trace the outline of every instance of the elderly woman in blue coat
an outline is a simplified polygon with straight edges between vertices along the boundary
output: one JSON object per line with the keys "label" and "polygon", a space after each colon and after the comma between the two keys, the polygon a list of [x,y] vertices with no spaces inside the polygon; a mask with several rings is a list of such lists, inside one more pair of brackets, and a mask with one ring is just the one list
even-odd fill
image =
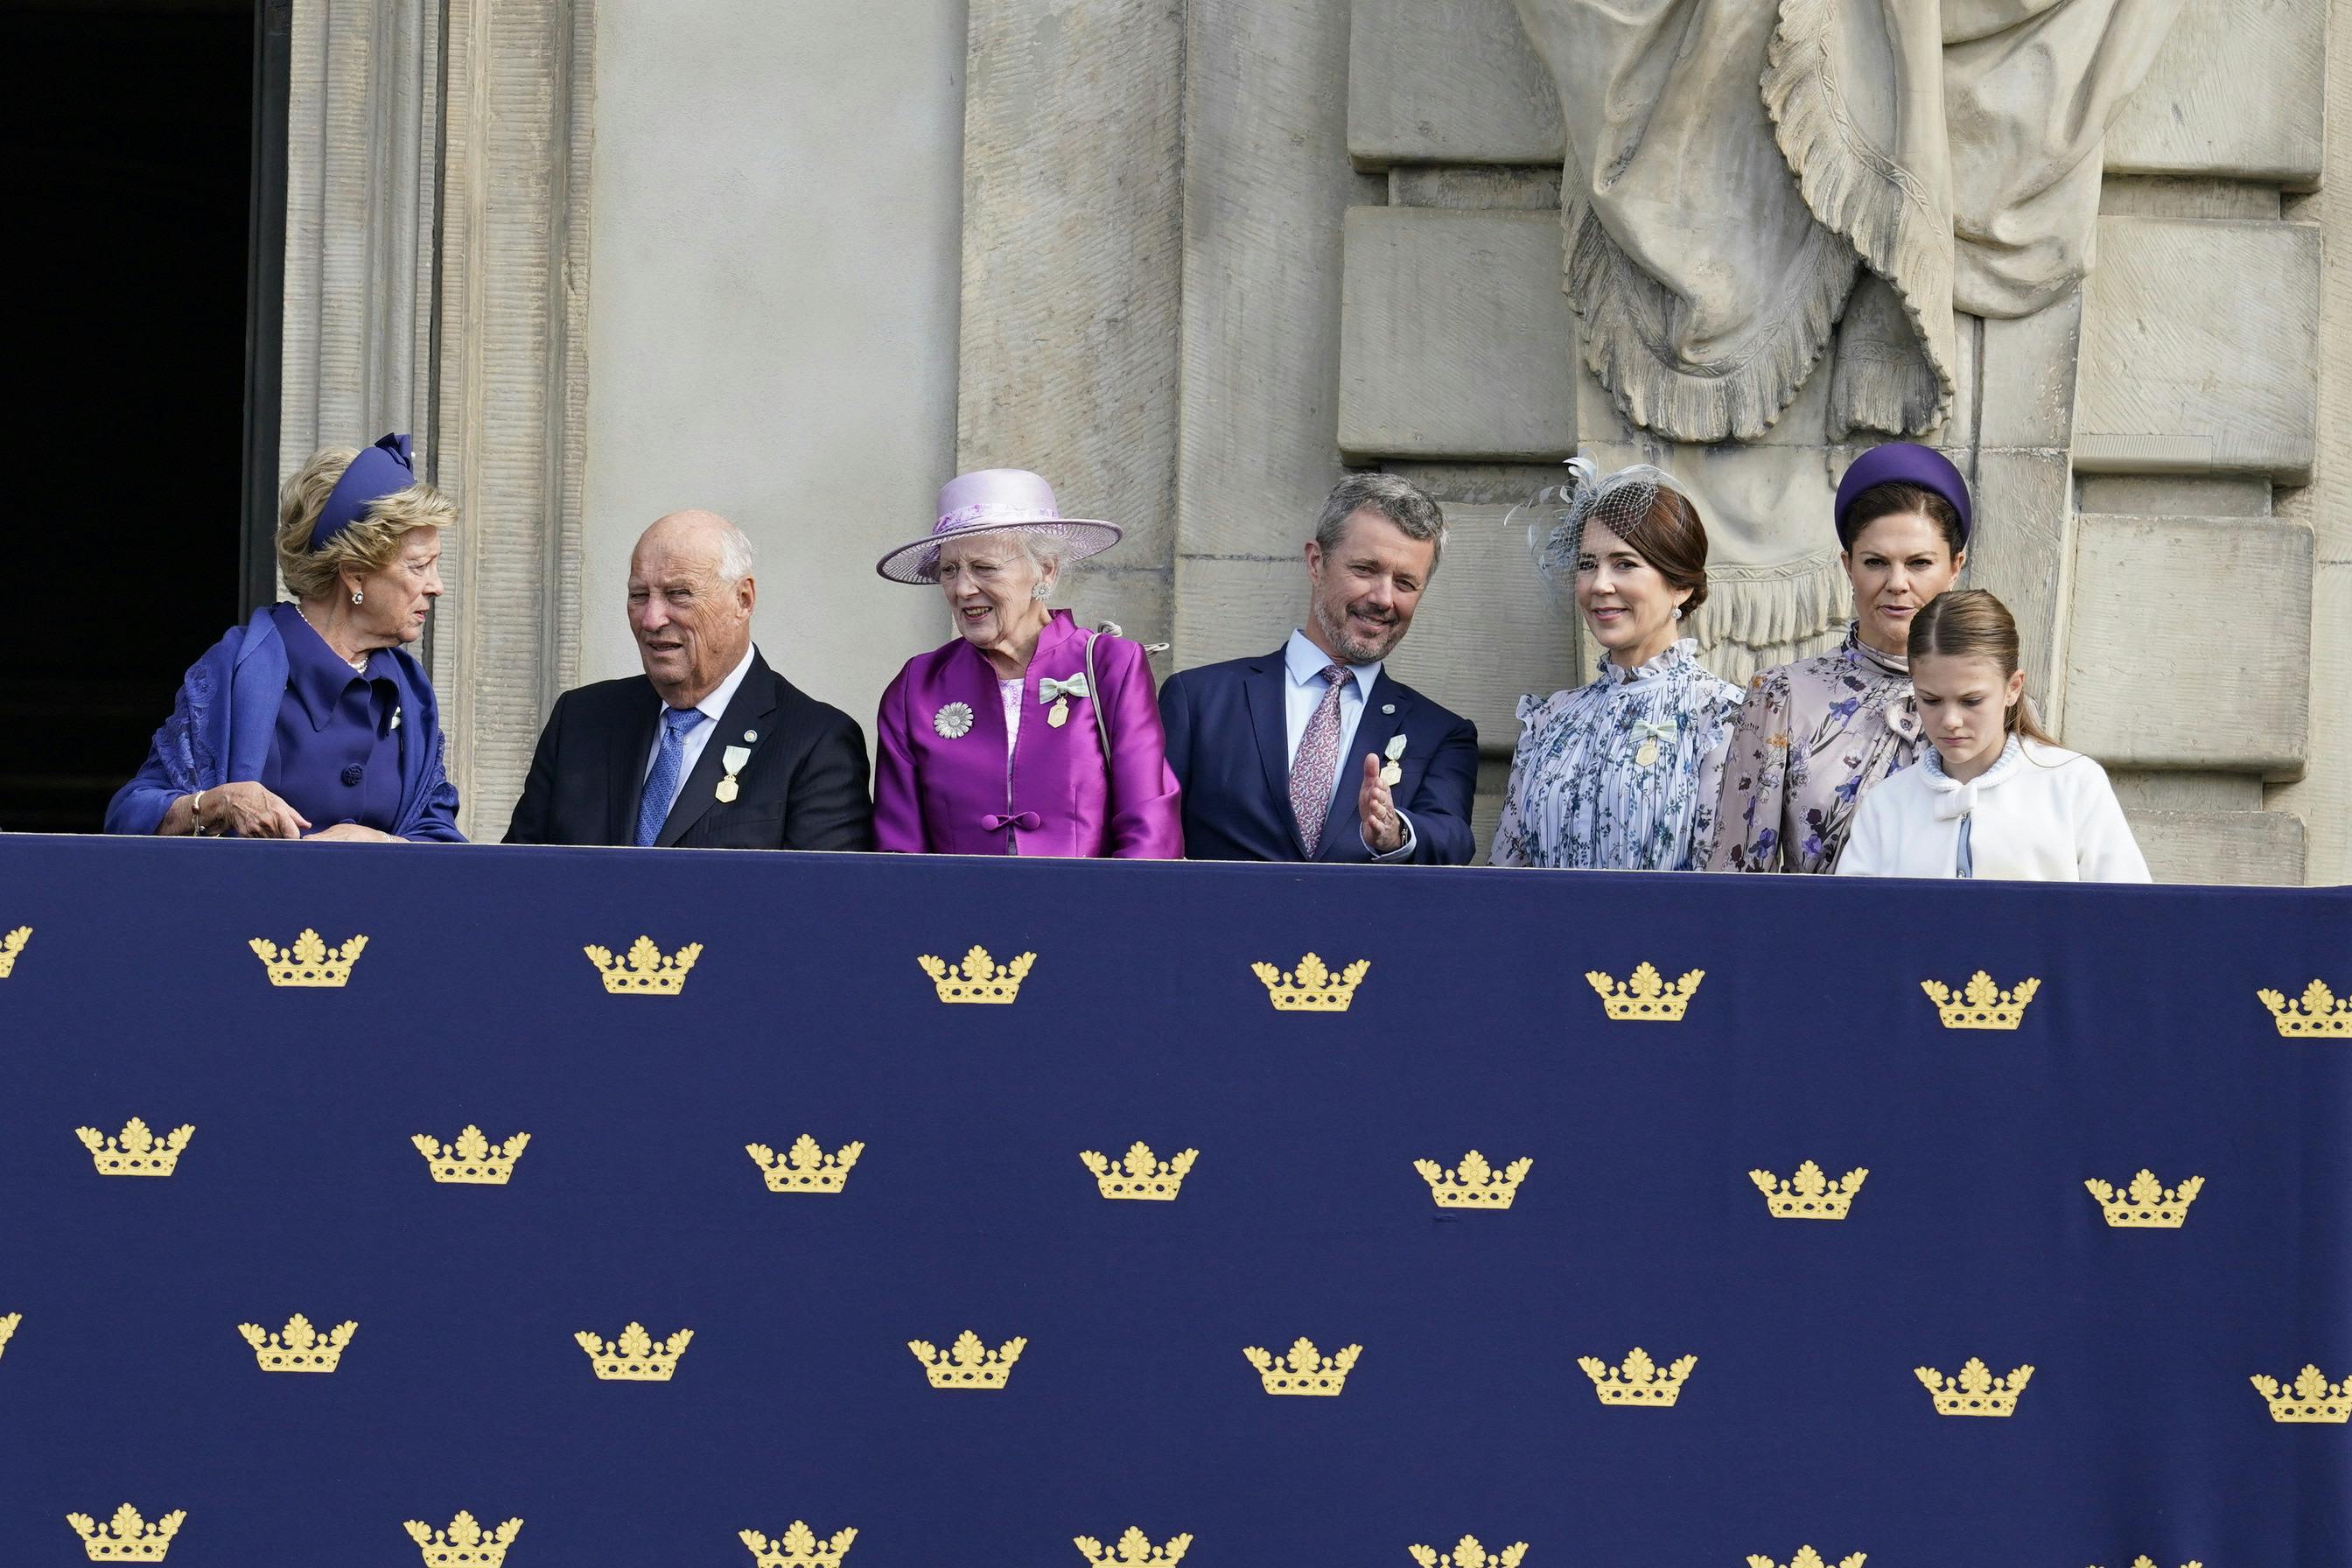
{"label": "elderly woman in blue coat", "polygon": [[407,436],[388,436],[366,450],[328,449],[314,455],[281,489],[276,544],[279,573],[296,602],[268,606],[228,633],[187,671],[169,718],[156,732],[143,767],[110,801],[105,828],[113,833],[341,840],[462,842],[455,822],[458,795],[446,775],[436,699],[425,671],[405,647],[421,638],[431,605],[439,593],[440,531],[457,521],[452,503],[414,475]]}

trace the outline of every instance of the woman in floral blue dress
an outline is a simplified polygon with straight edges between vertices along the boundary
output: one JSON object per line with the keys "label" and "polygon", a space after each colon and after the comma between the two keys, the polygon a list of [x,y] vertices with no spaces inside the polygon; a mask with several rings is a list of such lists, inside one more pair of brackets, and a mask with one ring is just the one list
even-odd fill
{"label": "woman in floral blue dress", "polygon": [[1530,502],[1537,520],[1528,535],[1539,566],[1557,589],[1569,593],[1603,657],[1592,684],[1544,698],[1523,697],[1517,712],[1523,724],[1491,857],[1496,866],[1681,870],[1706,863],[1725,744],[1743,693],[1697,663],[1696,644],[1681,631],[1706,597],[1707,536],[1694,503],[1660,470],[1642,464],[1598,479],[1591,464],[1579,458],[1570,464],[1571,480]]}

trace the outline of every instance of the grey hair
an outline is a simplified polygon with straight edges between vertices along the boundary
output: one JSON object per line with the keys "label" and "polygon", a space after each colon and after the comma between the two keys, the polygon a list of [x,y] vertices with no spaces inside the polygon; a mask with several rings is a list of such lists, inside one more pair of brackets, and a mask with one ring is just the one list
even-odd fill
{"label": "grey hair", "polygon": [[1391,522],[1411,540],[1433,542],[1432,574],[1442,558],[1447,531],[1440,504],[1423,489],[1402,477],[1380,472],[1351,472],[1334,488],[1320,509],[1314,538],[1327,556],[1339,546],[1349,519],[1360,510],[1370,510]]}
{"label": "grey hair", "polygon": [[730,521],[720,519],[717,530],[718,554],[717,574],[720,583],[730,587],[751,576],[754,569],[754,550],[751,540],[740,528]]}

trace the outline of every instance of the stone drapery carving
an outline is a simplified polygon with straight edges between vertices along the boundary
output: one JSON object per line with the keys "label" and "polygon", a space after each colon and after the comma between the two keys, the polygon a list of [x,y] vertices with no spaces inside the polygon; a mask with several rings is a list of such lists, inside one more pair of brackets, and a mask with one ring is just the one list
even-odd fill
{"label": "stone drapery carving", "polygon": [[2000,319],[2025,315],[2065,295],[2087,270],[2105,128],[2153,60],[2181,0],[1944,0],[1944,4],[1885,5],[1867,0],[1517,0],[1523,24],[1557,80],[1566,121],[1566,289],[1581,319],[1585,359],[1631,423],[1676,441],[1756,440],[1779,418],[1826,353],[1835,347],[1825,435],[1837,441],[1859,430],[1923,436],[1944,424],[1955,385],[1954,310]]}

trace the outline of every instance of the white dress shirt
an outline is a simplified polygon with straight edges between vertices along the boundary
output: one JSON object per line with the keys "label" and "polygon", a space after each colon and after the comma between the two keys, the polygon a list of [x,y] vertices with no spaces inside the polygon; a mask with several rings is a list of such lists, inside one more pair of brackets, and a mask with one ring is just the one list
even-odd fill
{"label": "white dress shirt", "polygon": [[[682,761],[678,775],[678,789],[681,793],[712,736],[716,733],[729,706],[746,676],[756,650],[756,647],[748,647],[745,654],[730,674],[695,707],[707,720],[688,731],[682,741]],[[649,778],[660,749],[662,725],[656,721],[654,742],[649,749],[641,779]],[[664,819],[674,805],[677,792],[673,792],[672,799],[664,805]],[[740,736],[729,738],[729,744],[744,744]]]}
{"label": "white dress shirt", "polygon": [[[1295,763],[1307,725],[1322,701],[1327,686],[1321,673],[1335,661],[1296,628],[1286,646],[1285,658],[1287,674],[1285,696],[1286,742],[1285,772]],[[1345,666],[1349,677],[1342,683],[1339,717],[1339,729],[1335,770],[1326,790],[1327,797],[1337,793],[1343,779],[1352,780],[1360,773],[1362,759],[1351,747],[1370,691],[1382,668],[1382,660]],[[1403,837],[1399,847],[1377,859],[1398,859],[1412,852],[1415,840],[1410,818],[1400,806],[1397,813]]]}

